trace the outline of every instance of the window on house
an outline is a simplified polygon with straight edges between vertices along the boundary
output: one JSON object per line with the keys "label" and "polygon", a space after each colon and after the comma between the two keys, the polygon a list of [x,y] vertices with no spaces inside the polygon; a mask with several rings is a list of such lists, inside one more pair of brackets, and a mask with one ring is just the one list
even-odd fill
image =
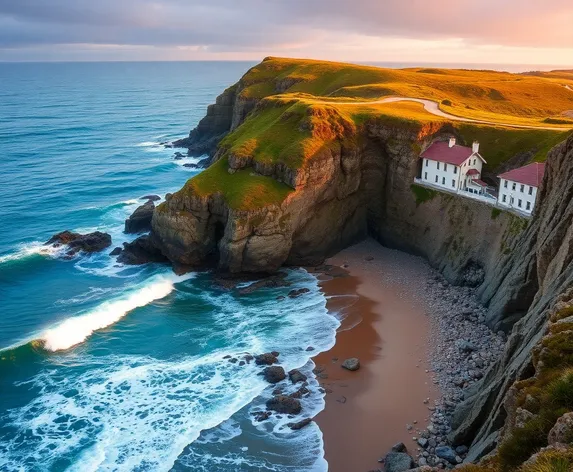
{"label": "window on house", "polygon": [[518,207],[520,207],[521,209],[522,205],[522,201],[520,198],[518,201]]}
{"label": "window on house", "polygon": [[445,177],[443,177],[442,180],[442,185],[445,185]]}
{"label": "window on house", "polygon": [[425,172],[424,175],[424,179],[427,180],[427,172]]}
{"label": "window on house", "polygon": [[516,189],[516,183],[513,183],[512,186],[512,190],[515,191]]}
{"label": "window on house", "polygon": [[452,183],[452,187],[456,188],[455,187],[455,181],[453,178]]}
{"label": "window on house", "polygon": [[526,209],[529,211],[531,208],[531,202],[527,202]]}
{"label": "window on house", "polygon": [[477,164],[476,163],[476,159],[473,160],[473,165]]}
{"label": "window on house", "polygon": [[454,174],[457,174],[457,166],[454,166]]}
{"label": "window on house", "polygon": [[437,162],[437,167],[438,171],[440,168],[440,164],[441,163]]}
{"label": "window on house", "polygon": [[447,171],[447,164],[444,164],[444,171]]}
{"label": "window on house", "polygon": [[533,187],[530,186],[529,189],[529,195],[532,195],[533,191]]}
{"label": "window on house", "polygon": [[425,166],[428,167],[429,161],[427,158],[425,161]]}
{"label": "window on house", "polygon": [[506,200],[506,196],[505,193],[502,197],[502,202],[504,202],[505,204]]}
{"label": "window on house", "polygon": [[504,181],[504,188],[507,188],[508,186],[508,181],[506,181],[508,180]]}
{"label": "window on house", "polygon": [[520,192],[523,193],[524,191],[525,186],[522,184],[521,184],[520,188]]}
{"label": "window on house", "polygon": [[435,182],[438,183],[438,177],[436,174],[435,178]]}

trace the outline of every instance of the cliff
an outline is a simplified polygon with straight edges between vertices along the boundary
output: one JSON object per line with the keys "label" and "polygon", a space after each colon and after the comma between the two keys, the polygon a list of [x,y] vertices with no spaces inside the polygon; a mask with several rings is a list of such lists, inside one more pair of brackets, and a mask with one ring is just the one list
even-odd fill
{"label": "cliff", "polygon": [[[212,165],[159,205],[153,214],[151,242],[174,263],[196,266],[208,264],[226,272],[273,272],[283,265],[313,265],[369,233],[385,245],[420,254],[443,273],[451,283],[476,286],[481,300],[489,309],[487,322],[491,328],[511,333],[503,359],[489,371],[480,384],[466,391],[466,400],[455,413],[451,441],[471,446],[469,458],[477,459],[492,451],[495,446],[510,437],[512,409],[508,402],[517,383],[533,375],[538,367],[531,356],[546,332],[550,314],[572,297],[565,295],[572,282],[573,192],[573,137],[561,145],[566,133],[451,123],[425,112],[418,104],[381,105],[351,101],[375,93],[403,91],[391,80],[408,80],[430,98],[440,98],[439,77],[429,84],[426,71],[413,77],[356,66],[269,59],[249,71],[237,84],[226,90],[208,110],[207,115],[182,143],[193,153],[210,153]],[[543,160],[550,148],[547,170],[534,217],[531,221],[479,202],[431,190],[412,184],[419,171],[419,153],[433,142],[453,135],[466,144],[477,138],[488,162],[486,171],[491,177],[511,163],[531,159]],[[510,107],[495,112],[508,113],[520,103],[487,103],[487,107]],[[470,87],[462,81],[456,87]]]}
{"label": "cliff", "polygon": [[[493,274],[481,291],[490,294],[492,305],[505,304],[509,314],[514,306],[518,320],[513,326],[504,355],[500,362],[491,369],[480,384],[466,394],[466,399],[454,416],[454,430],[451,437],[455,443],[472,443],[470,459],[477,459],[490,452],[501,439],[500,433],[508,414],[514,414],[508,394],[511,388],[517,388],[518,382],[538,377],[543,364],[534,361],[534,351],[544,351],[551,316],[573,304],[573,264],[573,136],[553,150],[547,161],[546,173],[540,192],[537,212],[530,225],[515,243],[513,250],[499,260],[492,270]],[[571,368],[571,346],[566,343],[555,354],[562,362],[561,369]],[[573,340],[572,326],[565,324],[560,336]]]}

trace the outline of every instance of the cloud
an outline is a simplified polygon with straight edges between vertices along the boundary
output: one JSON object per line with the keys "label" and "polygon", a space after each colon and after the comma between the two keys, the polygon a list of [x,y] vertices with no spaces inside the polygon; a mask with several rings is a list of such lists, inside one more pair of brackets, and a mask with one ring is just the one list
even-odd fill
{"label": "cloud", "polygon": [[306,49],[310,52],[328,48],[327,41],[344,44],[344,39],[358,36],[381,39],[398,38],[407,40],[448,41],[455,40],[472,46],[489,45],[562,49],[573,48],[573,2],[568,0],[381,0],[127,0],[0,0],[0,49],[42,48],[92,44],[101,45],[143,46],[153,48],[183,48],[220,53],[239,53],[247,51],[271,51],[278,53]]}

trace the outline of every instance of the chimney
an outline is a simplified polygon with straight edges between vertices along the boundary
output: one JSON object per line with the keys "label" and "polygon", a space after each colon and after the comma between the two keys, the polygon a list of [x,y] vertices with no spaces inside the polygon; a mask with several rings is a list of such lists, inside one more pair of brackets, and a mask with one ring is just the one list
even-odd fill
{"label": "chimney", "polygon": [[452,148],[456,143],[456,138],[454,137],[450,137],[449,142],[449,147]]}
{"label": "chimney", "polygon": [[474,153],[478,153],[479,151],[479,143],[478,141],[474,141],[472,145],[472,152]]}

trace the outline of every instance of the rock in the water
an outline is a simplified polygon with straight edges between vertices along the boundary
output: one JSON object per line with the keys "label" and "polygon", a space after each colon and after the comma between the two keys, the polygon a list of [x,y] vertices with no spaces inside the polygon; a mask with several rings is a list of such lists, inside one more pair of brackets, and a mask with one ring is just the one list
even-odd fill
{"label": "rock in the water", "polygon": [[556,423],[550,431],[548,435],[548,444],[553,445],[557,443],[562,443],[566,444],[570,442],[573,437],[573,412],[568,412],[559,418]]}
{"label": "rock in the water", "polygon": [[301,404],[299,400],[286,395],[278,395],[266,401],[266,407],[270,410],[272,410],[282,414],[298,414],[301,412],[302,408]]}
{"label": "rock in the water", "polygon": [[286,374],[284,368],[279,366],[271,366],[265,368],[263,372],[264,379],[268,382],[274,384],[280,382],[286,378]]}
{"label": "rock in the water", "polygon": [[403,472],[408,470],[412,468],[414,464],[412,458],[408,454],[401,452],[391,452],[386,455],[384,463],[384,472]]}
{"label": "rock in the water", "polygon": [[310,418],[306,418],[296,423],[288,423],[288,426],[293,430],[299,430],[308,425],[312,422],[312,419]]}
{"label": "rock in the water", "polygon": [[307,380],[307,376],[302,373],[297,369],[292,369],[294,370],[289,371],[288,375],[292,383],[304,382]]}
{"label": "rock in the water", "polygon": [[355,371],[359,369],[360,367],[360,362],[358,358],[350,358],[345,360],[344,360],[340,367],[342,367],[346,369],[351,371]]}
{"label": "rock in the water", "polygon": [[157,201],[161,200],[161,197],[158,195],[154,194],[150,194],[148,195],[143,196],[139,199],[144,200],[150,200],[154,202]]}
{"label": "rock in the water", "polygon": [[254,415],[256,421],[261,422],[266,420],[273,414],[269,411],[258,411],[252,414]]}
{"label": "rock in the water", "polygon": [[271,365],[277,363],[278,363],[277,355],[276,357],[273,353],[266,353],[255,356],[255,363],[258,365]]}
{"label": "rock in the water", "polygon": [[455,451],[450,447],[448,446],[440,446],[435,449],[435,455],[440,458],[445,460],[452,464],[457,464],[456,455]]}
{"label": "rock in the water", "polygon": [[110,252],[110,256],[116,256],[122,253],[122,248],[120,247],[116,247]]}
{"label": "rock in the water", "polygon": [[125,243],[122,252],[118,255],[117,261],[128,265],[139,265],[152,262],[166,262],[167,260],[163,255],[151,242],[150,237],[146,235],[138,238],[130,243]]}
{"label": "rock in the water", "polygon": [[291,284],[285,280],[286,274],[281,272],[281,274],[270,276],[252,283],[246,287],[240,289],[239,292],[242,296],[243,295],[249,294],[257,290],[264,288],[276,288],[288,286]]}
{"label": "rock in the water", "polygon": [[292,298],[297,298],[306,293],[310,292],[311,291],[307,288],[300,288],[302,289],[291,290],[288,294],[289,297]]}
{"label": "rock in the water", "polygon": [[129,234],[147,231],[151,230],[151,222],[155,206],[153,200],[148,200],[146,203],[138,207],[129,217],[125,222],[125,228],[124,232]]}
{"label": "rock in the water", "polygon": [[100,232],[98,231],[84,235],[68,231],[64,231],[51,237],[45,244],[57,247],[63,245],[67,245],[69,248],[68,255],[73,255],[80,251],[87,252],[87,253],[98,252],[110,246],[112,242],[110,234]]}

